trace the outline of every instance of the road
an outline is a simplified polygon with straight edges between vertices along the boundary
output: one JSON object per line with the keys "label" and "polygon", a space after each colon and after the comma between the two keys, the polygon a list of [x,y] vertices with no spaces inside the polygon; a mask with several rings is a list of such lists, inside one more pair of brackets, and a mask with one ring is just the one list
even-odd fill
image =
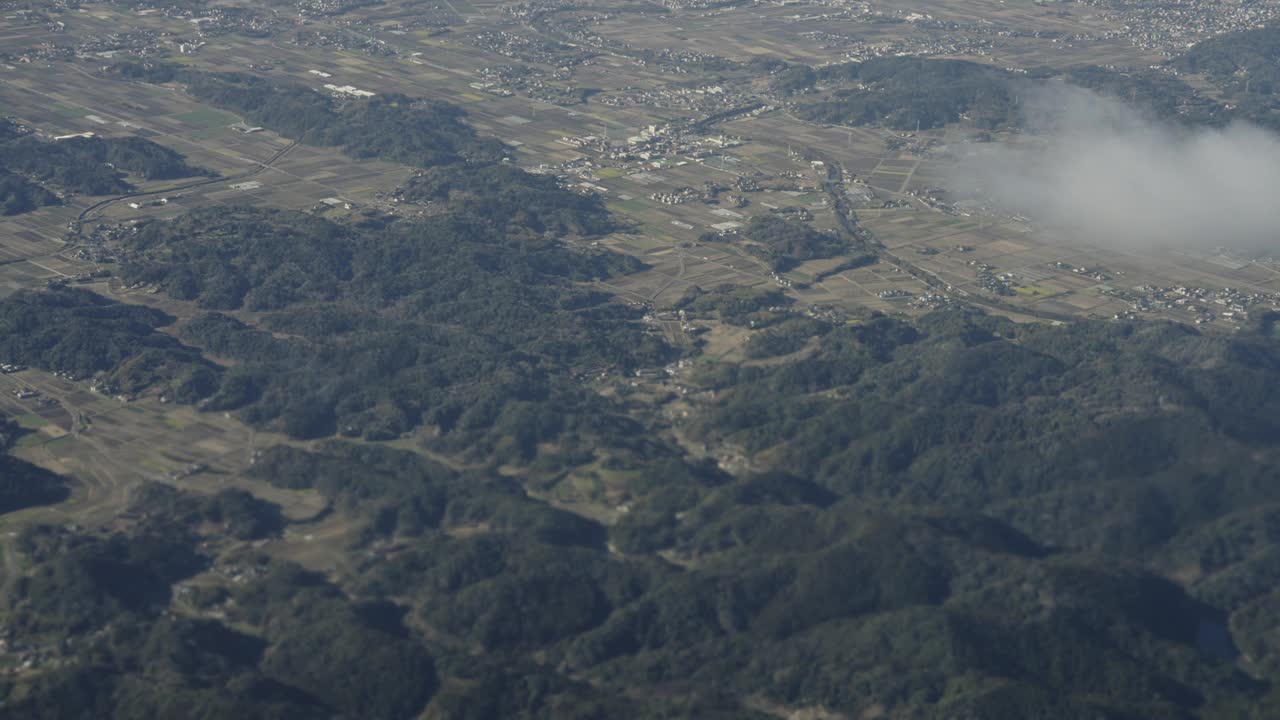
{"label": "road", "polygon": [[297,146],[297,141],[291,141],[288,145],[278,151],[265,161],[260,162],[256,168],[245,172],[230,176],[220,176],[186,183],[161,189],[128,193],[102,200],[84,209],[77,217],[77,222],[82,224],[91,214],[115,203],[136,198],[167,194],[207,185],[240,181],[254,176],[268,169]]}
{"label": "road", "polygon": [[[829,177],[821,184],[829,199],[841,231],[848,239],[865,247],[886,262],[896,266],[932,289],[955,300],[1002,313],[1014,313],[1048,321],[1067,322],[1077,320],[1073,316],[1045,311],[967,292],[961,297],[957,297],[957,292],[949,289],[949,285],[935,274],[908,262],[875,239],[872,233],[858,223],[857,214],[850,205],[844,190],[844,169],[837,159],[823,152],[807,146],[798,146],[793,143],[760,138],[756,142],[794,149],[799,148],[803,157],[823,162]],[[799,122],[804,121],[787,114]]]}

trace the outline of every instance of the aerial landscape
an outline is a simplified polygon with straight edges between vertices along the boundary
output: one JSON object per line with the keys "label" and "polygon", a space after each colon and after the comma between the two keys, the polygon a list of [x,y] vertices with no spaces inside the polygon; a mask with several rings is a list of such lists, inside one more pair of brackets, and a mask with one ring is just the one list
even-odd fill
{"label": "aerial landscape", "polygon": [[0,0],[0,719],[325,719],[1280,720],[1280,201],[1280,2],[1247,0]]}

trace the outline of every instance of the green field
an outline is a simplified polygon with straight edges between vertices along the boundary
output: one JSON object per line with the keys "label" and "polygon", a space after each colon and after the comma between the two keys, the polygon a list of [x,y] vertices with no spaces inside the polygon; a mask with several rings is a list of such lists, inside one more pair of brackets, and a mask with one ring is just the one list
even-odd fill
{"label": "green field", "polygon": [[85,117],[87,113],[83,107],[61,103],[54,103],[51,108],[58,116],[65,118],[72,118],[77,119]]}
{"label": "green field", "polygon": [[1040,286],[1032,285],[1016,287],[1015,291],[1020,295],[1035,297],[1048,297],[1059,293],[1051,289]]}
{"label": "green field", "polygon": [[177,119],[186,124],[205,129],[229,125],[237,122],[236,116],[209,108],[201,108],[174,116]]}
{"label": "green field", "polygon": [[23,428],[31,430],[36,430],[50,423],[44,418],[35,414],[27,414],[16,418],[16,422]]}
{"label": "green field", "polygon": [[17,448],[25,448],[41,444],[43,439],[38,433],[33,433],[22,436],[13,444]]}
{"label": "green field", "polygon": [[644,202],[639,200],[629,200],[625,201],[616,201],[608,203],[609,209],[627,213],[641,213],[651,208],[651,206]]}

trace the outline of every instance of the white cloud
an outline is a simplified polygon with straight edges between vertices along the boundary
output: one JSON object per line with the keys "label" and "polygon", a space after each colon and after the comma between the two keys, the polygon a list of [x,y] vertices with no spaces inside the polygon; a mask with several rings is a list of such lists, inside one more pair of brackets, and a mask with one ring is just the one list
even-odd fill
{"label": "white cloud", "polygon": [[1105,247],[1226,247],[1264,249],[1280,247],[1280,138],[1251,125],[1238,124],[1222,129],[1183,130],[1151,121],[1120,102],[1064,85],[1056,85],[1024,96],[1027,133],[1010,143],[979,146],[977,152],[961,159],[947,184],[958,197],[978,196],[1003,209],[1020,213],[1043,225],[1051,234]]}

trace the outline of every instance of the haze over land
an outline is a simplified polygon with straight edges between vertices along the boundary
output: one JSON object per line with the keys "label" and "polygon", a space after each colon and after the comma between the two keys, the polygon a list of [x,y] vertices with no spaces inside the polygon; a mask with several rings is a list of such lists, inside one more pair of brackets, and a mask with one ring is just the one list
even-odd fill
{"label": "haze over land", "polygon": [[1022,142],[984,145],[962,157],[949,181],[951,190],[1025,216],[1068,239],[1136,249],[1162,247],[1267,250],[1276,247],[1280,210],[1273,193],[1280,181],[1280,138],[1254,125],[1238,122],[1224,128],[1180,128],[1154,121],[1120,101],[1059,83],[1030,92],[1023,98],[1027,135]]}

